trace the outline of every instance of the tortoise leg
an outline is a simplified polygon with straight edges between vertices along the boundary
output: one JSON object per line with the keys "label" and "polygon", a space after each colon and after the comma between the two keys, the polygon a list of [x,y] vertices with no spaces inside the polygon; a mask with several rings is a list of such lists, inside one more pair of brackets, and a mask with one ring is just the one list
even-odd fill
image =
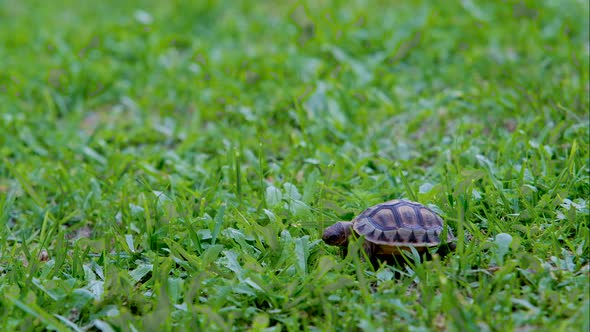
{"label": "tortoise leg", "polygon": [[[362,247],[367,257],[374,268],[374,269],[378,269],[379,267],[379,260],[377,259],[376,252],[376,245],[373,243],[366,241],[365,240]],[[365,262],[365,258],[364,255],[361,255],[361,259]]]}
{"label": "tortoise leg", "polygon": [[348,248],[347,246],[344,246],[340,247],[340,252],[342,257],[346,257],[348,254]]}
{"label": "tortoise leg", "polygon": [[444,257],[448,255],[450,253],[456,250],[456,243],[452,242],[450,243],[448,243],[440,245],[437,251],[437,254],[442,257]]}

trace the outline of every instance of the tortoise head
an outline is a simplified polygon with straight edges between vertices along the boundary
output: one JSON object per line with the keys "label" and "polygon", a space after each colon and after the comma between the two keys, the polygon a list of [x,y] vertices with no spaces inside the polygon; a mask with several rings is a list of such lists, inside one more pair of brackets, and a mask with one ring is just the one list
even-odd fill
{"label": "tortoise head", "polygon": [[322,234],[322,239],[325,243],[329,245],[340,246],[346,246],[348,242],[348,239],[351,234],[352,224],[351,222],[338,222],[328,227],[324,231],[323,236]]}

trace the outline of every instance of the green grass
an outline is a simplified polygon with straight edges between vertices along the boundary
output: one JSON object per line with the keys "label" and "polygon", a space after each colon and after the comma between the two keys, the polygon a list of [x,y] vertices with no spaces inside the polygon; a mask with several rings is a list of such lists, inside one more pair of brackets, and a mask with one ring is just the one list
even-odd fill
{"label": "green grass", "polygon": [[[164,331],[187,330],[315,331],[586,331],[590,330],[589,199],[590,189],[589,84],[589,10],[587,1],[318,1],[313,2],[227,1],[101,1],[83,6],[74,1],[7,1],[0,3],[0,331],[34,330]],[[338,220],[349,220],[368,206],[403,196],[437,208],[459,238],[457,252],[443,259],[411,263],[405,267],[383,266],[376,271],[353,253],[346,258],[320,241],[322,229]]]}

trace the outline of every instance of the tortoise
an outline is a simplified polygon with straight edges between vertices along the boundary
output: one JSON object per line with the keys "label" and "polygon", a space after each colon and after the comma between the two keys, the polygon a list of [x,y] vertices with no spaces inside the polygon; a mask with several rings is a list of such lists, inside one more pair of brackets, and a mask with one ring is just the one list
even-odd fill
{"label": "tortoise", "polygon": [[[446,253],[456,249],[455,238],[450,228],[445,229],[444,222],[442,218],[432,210],[419,203],[402,199],[395,199],[368,208],[350,222],[343,221],[335,223],[324,230],[322,240],[327,244],[346,248],[352,234],[366,237],[362,247],[373,263],[377,257],[383,258],[400,256],[403,251],[413,247],[420,253],[428,252],[428,248],[446,244]],[[441,250],[441,255],[445,255],[445,250]]]}

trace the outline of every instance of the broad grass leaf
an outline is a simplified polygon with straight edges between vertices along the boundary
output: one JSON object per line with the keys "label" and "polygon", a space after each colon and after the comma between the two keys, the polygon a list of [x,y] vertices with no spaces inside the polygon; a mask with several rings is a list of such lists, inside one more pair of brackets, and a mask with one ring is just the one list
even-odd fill
{"label": "broad grass leaf", "polygon": [[272,208],[273,207],[277,206],[282,200],[282,195],[281,190],[271,185],[266,188],[266,196],[265,194],[266,202],[267,206]]}
{"label": "broad grass leaf", "polygon": [[131,277],[133,281],[137,283],[138,282],[149,273],[153,271],[153,265],[151,264],[140,264],[133,270],[129,272],[129,276]]}
{"label": "broad grass leaf", "polygon": [[430,191],[434,186],[433,184],[426,182],[428,183],[423,183],[419,188],[419,192],[420,194],[424,194],[430,192]]}
{"label": "broad grass leaf", "polygon": [[115,332],[115,329],[108,323],[102,320],[97,319],[93,321],[93,326],[95,327],[102,332]]}
{"label": "broad grass leaf", "polygon": [[499,264],[503,264],[504,260],[504,256],[509,252],[511,243],[512,243],[513,239],[511,235],[506,233],[500,233],[498,234],[497,234],[494,241],[496,250],[495,251],[495,255],[497,259]]}
{"label": "broad grass leaf", "polygon": [[285,197],[286,199],[297,200],[301,199],[301,195],[298,190],[296,186],[288,182],[283,185],[285,193]]}
{"label": "broad grass leaf", "polygon": [[303,274],[303,275],[307,274],[307,261],[309,257],[309,236],[303,236],[295,239],[295,253],[296,265],[299,273]]}
{"label": "broad grass leaf", "polygon": [[244,271],[242,267],[238,262],[238,257],[237,253],[232,250],[227,250],[223,251],[225,258],[225,260],[221,262],[225,267],[234,272],[238,278],[239,279],[241,280],[244,274]]}

